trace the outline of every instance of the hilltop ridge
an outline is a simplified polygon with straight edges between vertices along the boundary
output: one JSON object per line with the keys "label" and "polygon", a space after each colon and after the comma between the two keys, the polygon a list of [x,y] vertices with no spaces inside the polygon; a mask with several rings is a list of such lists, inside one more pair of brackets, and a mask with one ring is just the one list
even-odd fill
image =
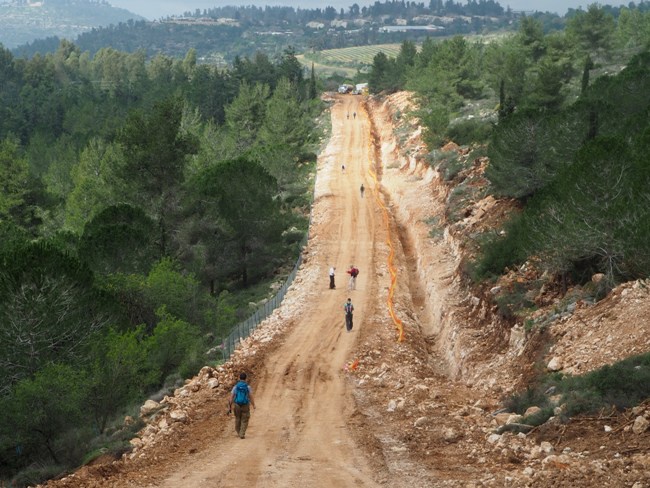
{"label": "hilltop ridge", "polygon": [[5,47],[11,49],[38,39],[54,37],[73,39],[83,32],[87,32],[95,28],[135,20],[144,20],[141,16],[134,14],[125,9],[113,7],[107,1],[79,0],[73,2],[66,0],[59,1],[47,0],[40,1],[14,1],[0,3],[0,43]]}

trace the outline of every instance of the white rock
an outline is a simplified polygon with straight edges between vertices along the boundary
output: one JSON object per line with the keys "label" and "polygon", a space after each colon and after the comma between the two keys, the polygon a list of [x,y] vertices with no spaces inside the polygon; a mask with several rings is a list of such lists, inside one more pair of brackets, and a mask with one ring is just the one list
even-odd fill
{"label": "white rock", "polygon": [[144,444],[141,438],[135,437],[136,438],[132,438],[129,442],[134,448],[138,448],[142,446]]}
{"label": "white rock", "polygon": [[515,423],[520,423],[523,418],[521,415],[515,414],[511,414],[506,421],[506,425],[512,424]]}
{"label": "white rock", "polygon": [[547,369],[550,371],[558,371],[562,369],[562,362],[560,358],[558,357],[553,357],[549,363],[548,362]]}
{"label": "white rock", "polygon": [[210,389],[214,389],[218,387],[219,385],[220,384],[218,379],[216,378],[211,378],[208,382],[207,384]]}
{"label": "white rock", "polygon": [[501,435],[494,433],[487,437],[487,442],[491,444],[494,444],[500,441],[501,439]]}
{"label": "white rock", "polygon": [[152,400],[148,400],[141,406],[140,411],[140,416],[143,417],[149,416],[160,408],[160,404]]}
{"label": "white rock", "polygon": [[648,428],[650,424],[648,420],[641,416],[638,416],[635,420],[632,430],[635,434],[639,435],[644,433]]}
{"label": "white rock", "polygon": [[554,452],[554,448],[552,444],[549,442],[545,441],[540,444],[541,451],[547,454],[550,454]]}
{"label": "white rock", "polygon": [[390,400],[388,404],[387,411],[390,412],[394,412],[397,406],[397,402],[394,400]]}
{"label": "white rock", "polygon": [[171,412],[170,413],[170,417],[173,421],[178,422],[182,422],[187,420],[187,415],[184,411],[180,410],[175,410]]}
{"label": "white rock", "polygon": [[524,414],[524,417],[526,417],[538,414],[540,411],[541,413],[541,408],[536,406],[532,406],[528,408]]}
{"label": "white rock", "polygon": [[421,427],[427,424],[428,420],[428,418],[426,417],[421,417],[417,419],[414,424],[414,427]]}
{"label": "white rock", "polygon": [[459,435],[455,430],[451,428],[447,428],[444,432],[443,436],[445,440],[446,441],[450,442],[456,440],[459,436]]}
{"label": "white rock", "polygon": [[532,477],[534,474],[534,470],[530,467],[528,467],[524,469],[523,474],[526,476]]}
{"label": "white rock", "polygon": [[607,433],[613,432],[611,431],[613,430],[611,426],[605,425],[604,427],[604,431]]}

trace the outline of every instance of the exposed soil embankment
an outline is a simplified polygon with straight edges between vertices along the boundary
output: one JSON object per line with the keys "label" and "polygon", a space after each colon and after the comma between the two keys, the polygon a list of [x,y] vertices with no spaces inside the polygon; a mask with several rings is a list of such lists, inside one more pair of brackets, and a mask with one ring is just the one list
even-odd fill
{"label": "exposed soil embankment", "polygon": [[[377,149],[382,167],[382,184],[392,203],[393,215],[400,231],[399,236],[404,250],[407,269],[404,275],[415,301],[414,313],[418,315],[418,324],[429,345],[432,358],[450,378],[461,380],[470,386],[478,385],[486,390],[493,385],[493,381],[485,382],[502,354],[506,360],[508,331],[492,314],[486,301],[472,295],[471,289],[462,282],[460,268],[463,258],[464,241],[446,227],[444,219],[448,196],[452,188],[442,180],[441,175],[424,160],[425,148],[419,137],[421,130],[415,127],[401,143],[397,139],[393,123],[394,115],[408,108],[408,94],[402,93],[386,99],[369,101]],[[484,216],[495,204],[492,198],[474,204]],[[506,379],[502,375],[500,382],[502,387],[506,385]]]}
{"label": "exposed soil embankment", "polygon": [[[418,459],[427,476],[434,476],[436,486],[644,486],[650,481],[650,432],[642,427],[650,417],[650,410],[647,405],[626,413],[574,418],[564,425],[556,418],[526,435],[510,432],[505,424],[516,424],[522,417],[503,410],[501,400],[545,371],[547,366],[572,374],[583,373],[650,349],[650,291],[644,282],[624,284],[595,306],[580,300],[567,307],[567,296],[580,295],[574,289],[561,296],[549,283],[547,292],[542,289],[536,316],[548,317],[545,328],[526,333],[521,323],[505,322],[498,313],[494,297],[515,282],[540,278],[529,265],[512,271],[496,284],[477,286],[464,279],[461,267],[473,254],[472,236],[487,229],[497,229],[516,207],[513,202],[497,201],[490,196],[464,200],[461,216],[448,223],[453,193],[460,181],[481,182],[487,159],[467,160],[467,151],[450,144],[445,151],[457,151],[465,159],[465,175],[448,182],[426,159],[417,121],[404,118],[411,104],[407,92],[380,99],[371,99],[366,103],[371,117],[377,164],[381,166],[382,187],[390,203],[403,254],[402,281],[411,306],[406,312],[410,326],[411,368],[408,359],[395,368],[404,376],[413,375],[416,385],[407,378],[404,390],[421,392],[416,396],[417,412],[408,408],[409,399],[399,382],[392,392],[374,393],[369,410],[375,410],[384,402],[393,426],[393,441],[401,428],[412,459]],[[413,345],[421,340],[427,345],[426,352]],[[381,437],[382,421],[374,430]],[[385,382],[389,373],[379,374]]]}

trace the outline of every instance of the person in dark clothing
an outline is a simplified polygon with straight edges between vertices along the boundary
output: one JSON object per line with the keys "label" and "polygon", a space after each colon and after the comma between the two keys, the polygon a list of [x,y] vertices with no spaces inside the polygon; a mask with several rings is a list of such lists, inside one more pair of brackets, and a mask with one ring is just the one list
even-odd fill
{"label": "person in dark clothing", "polygon": [[335,289],[335,272],[336,268],[332,266],[329,271],[329,288],[331,289]]}
{"label": "person in dark clothing", "polygon": [[362,199],[364,196],[365,188],[363,184],[361,184],[360,189],[360,193]]}
{"label": "person in dark clothing", "polygon": [[353,315],[354,307],[351,301],[351,298],[348,298],[347,301],[344,306],[346,326],[347,333],[351,331],[353,327]]}

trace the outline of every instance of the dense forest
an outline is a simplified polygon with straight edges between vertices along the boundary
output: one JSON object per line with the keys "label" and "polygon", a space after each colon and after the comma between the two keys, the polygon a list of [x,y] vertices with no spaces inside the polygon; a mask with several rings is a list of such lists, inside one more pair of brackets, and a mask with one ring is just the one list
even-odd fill
{"label": "dense forest", "polygon": [[[608,9],[593,5],[569,19],[565,31],[546,34],[541,21],[532,17],[522,18],[516,35],[493,43],[470,42],[460,36],[441,42],[426,41],[418,52],[414,44],[405,41],[396,59],[380,53],[375,56],[370,75],[370,88],[376,92],[409,89],[416,93],[422,108],[417,115],[426,127],[425,137],[431,150],[430,159],[449,181],[464,170],[455,153],[447,154],[439,148],[449,140],[471,146],[475,157],[489,156],[485,175],[490,183],[487,190],[474,179],[463,180],[450,196],[446,224],[460,222],[466,202],[490,195],[510,199],[519,210],[500,231],[475,235],[478,258],[466,266],[467,274],[477,280],[499,276],[506,270],[533,265],[566,287],[573,285],[594,287],[590,277],[600,272],[605,278],[590,294],[597,299],[621,281],[650,277],[650,168],[648,164],[650,126],[647,115],[650,108],[650,13],[646,9],[620,8],[615,18]],[[523,286],[511,294],[502,311],[511,316],[532,305]]]}
{"label": "dense forest", "polygon": [[146,395],[165,394],[207,362],[220,360],[220,345],[234,324],[251,313],[250,303],[270,298],[271,286],[290,272],[308,224],[315,121],[321,109],[313,76],[306,78],[291,49],[273,61],[263,54],[238,60],[228,71],[197,63],[194,49],[179,59],[158,55],[148,62],[143,52],[125,53],[106,47],[93,56],[64,40],[55,54],[24,60],[0,50],[0,339],[0,480],[13,479],[18,486],[35,482],[79,464],[96,449],[124,449],[131,431],[118,430],[124,418]]}

